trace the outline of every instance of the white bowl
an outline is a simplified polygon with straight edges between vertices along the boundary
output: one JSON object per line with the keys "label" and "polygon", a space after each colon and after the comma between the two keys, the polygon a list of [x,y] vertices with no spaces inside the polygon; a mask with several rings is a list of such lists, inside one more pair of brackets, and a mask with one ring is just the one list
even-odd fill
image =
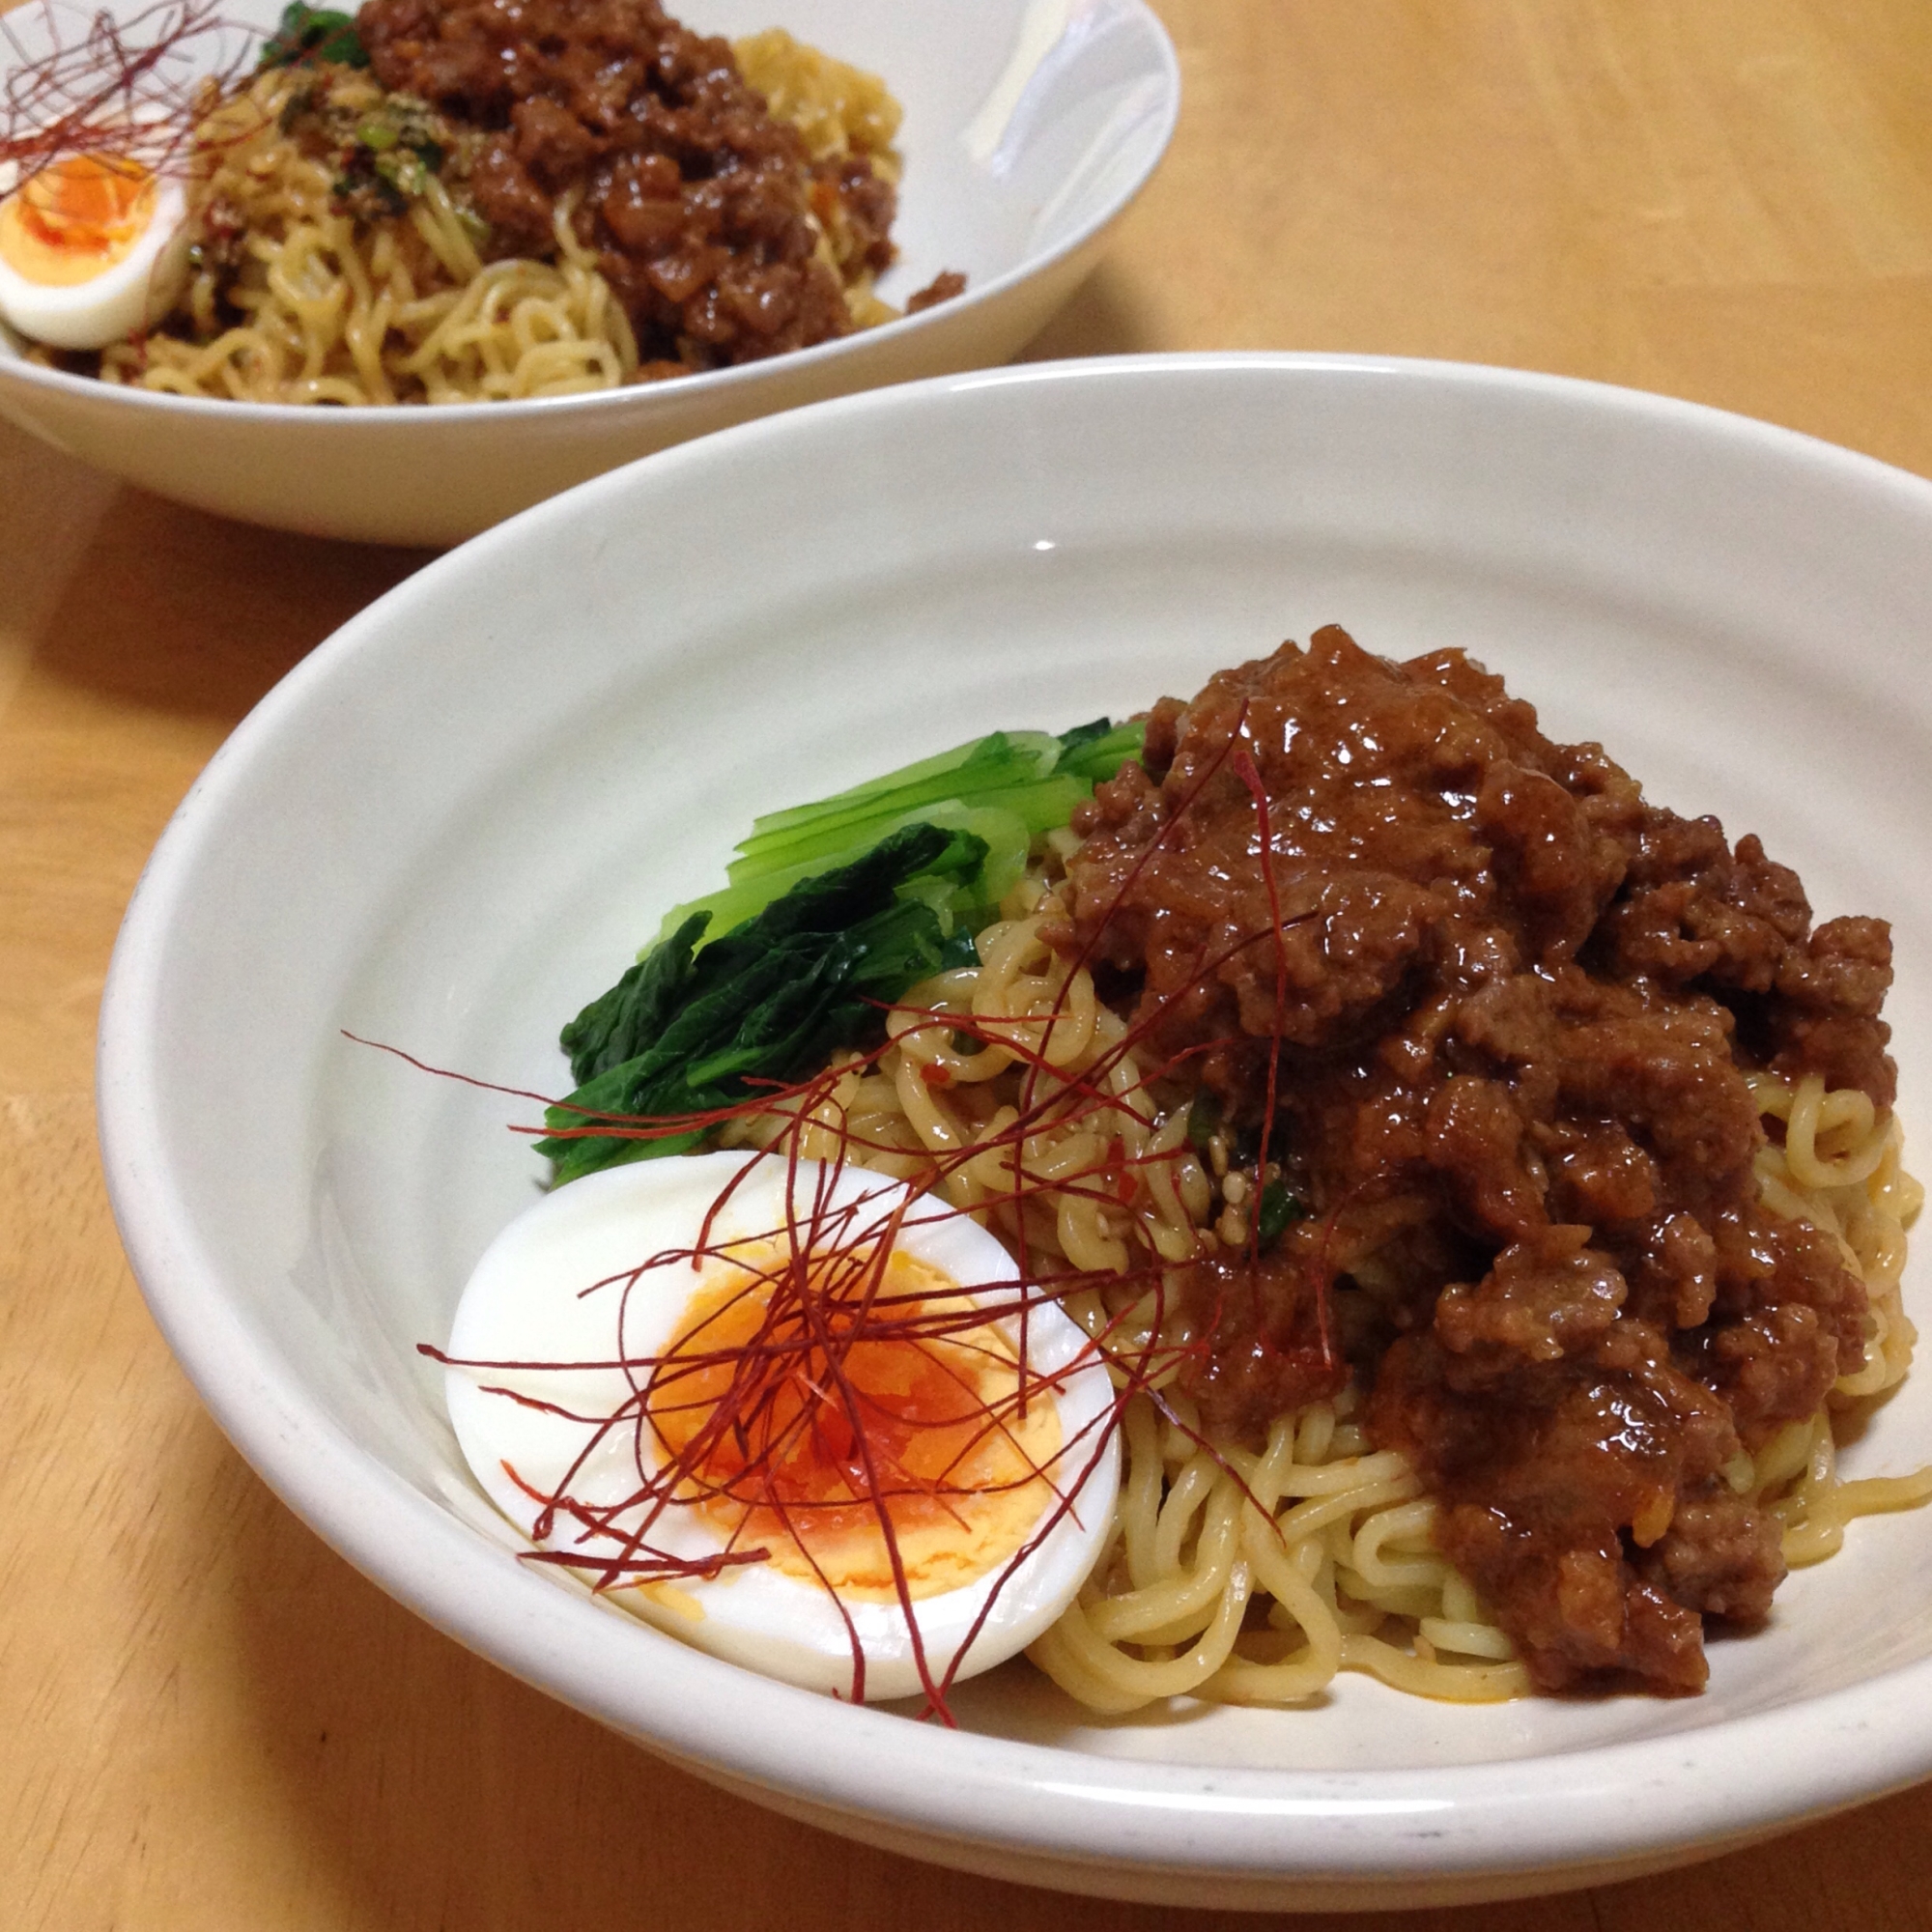
{"label": "white bowl", "polygon": [[[947,269],[968,275],[966,294],[914,317],[766,362],[588,396],[430,408],[343,410],[181,398],[110,385],[25,363],[16,339],[0,324],[0,414],[63,450],[163,496],[224,515],[318,535],[400,544],[451,544],[561,490],[635,458],[751,418],[852,391],[1005,362],[1037,332],[1095,263],[1105,234],[1159,164],[1179,109],[1179,65],[1165,31],[1141,0],[689,0],[672,11],[698,29],[734,36],[781,23],[801,39],[881,74],[905,109],[898,263],[878,286],[896,304]],[[236,0],[223,16],[260,29],[279,17],[282,0]],[[44,18],[27,9],[11,23],[30,52],[43,43]],[[103,0],[108,14],[131,20],[151,0]],[[65,0],[69,32],[80,14]]]}
{"label": "white bowl", "polygon": [[[520,1565],[464,1471],[418,1340],[440,1341],[474,1258],[537,1186],[540,1163],[503,1126],[533,1112],[344,1040],[345,1028],[470,1074],[542,1092],[566,1084],[555,1027],[613,977],[668,905],[708,888],[749,819],[1000,724],[1056,726],[1134,708],[1332,618],[1387,654],[1463,644],[1508,675],[1559,738],[1602,737],[1661,800],[1753,831],[1803,873],[1820,916],[1872,909],[1894,920],[1901,966],[1891,1007],[1908,1124],[1932,1122],[1932,700],[1921,667],[1932,582],[1932,485],[1783,431],[1660,399],[1541,377],[1434,365],[1296,357],[1171,357],[1030,367],[854,397],[675,450],[546,504],[414,577],[315,651],[242,724],[182,807],[129,908],[102,1011],[99,1099],[107,1172],[126,1242],[160,1324],[225,1430],[290,1505],[363,1571],[464,1643],[699,1774],[830,1829],[981,1872],[1145,1900],[1284,1907],[1446,1902],[1604,1880],[1713,1852],[1932,1773],[1932,1512],[1858,1523],[1840,1558],[1791,1578],[1764,1634],[1715,1644],[1706,1695],[1445,1708],[1350,1677],[1314,1710],[1202,1709],[1090,1721],[1022,1664],[964,1689],[958,1733],[784,1689],[688,1650]],[[1932,1459],[1932,1371],[1920,1370],[1848,1457],[1854,1471],[1902,1471]]]}

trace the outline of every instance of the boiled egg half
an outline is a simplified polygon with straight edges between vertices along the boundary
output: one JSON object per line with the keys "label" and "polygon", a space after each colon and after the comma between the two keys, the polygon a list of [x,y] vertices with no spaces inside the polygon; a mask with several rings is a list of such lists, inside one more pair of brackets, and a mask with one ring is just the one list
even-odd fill
{"label": "boiled egg half", "polygon": [[652,1160],[594,1173],[547,1195],[507,1227],[483,1255],[461,1299],[447,1351],[445,1401],[475,1479],[546,1561],[568,1568],[642,1619],[718,1656],[804,1687],[876,1700],[921,1692],[915,1632],[930,1684],[980,1672],[1019,1651],[1056,1620],[1094,1566],[1111,1531],[1119,1475],[1112,1383],[1086,1334],[1051,1301],[1023,1300],[1018,1270],[1001,1243],[967,1216],[866,1171],[733,1152]]}
{"label": "boiled egg half", "polygon": [[155,322],[170,308],[187,278],[189,242],[185,196],[179,184],[159,178],[130,159],[84,155],[50,162],[0,202],[0,315],[22,334],[58,349],[101,349]]}

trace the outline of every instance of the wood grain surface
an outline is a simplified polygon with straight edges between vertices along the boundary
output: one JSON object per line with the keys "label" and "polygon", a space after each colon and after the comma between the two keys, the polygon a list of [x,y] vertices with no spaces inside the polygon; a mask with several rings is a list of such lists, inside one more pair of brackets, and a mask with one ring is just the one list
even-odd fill
{"label": "wood grain surface", "polygon": [[[211,1423],[150,1322],[120,1250],[97,1163],[90,1086],[97,1004],[117,923],[149,848],[208,756],[255,701],[329,631],[425,559],[251,530],[125,489],[0,425],[0,1925],[24,1928],[536,1932],[536,1927],[1055,1928],[1207,1926],[1214,1916],[1109,1906],[944,1873],[785,1823],[674,1773],[456,1648],[351,1572],[270,1496]],[[1035,346],[1036,355],[1234,347],[1368,351],[1512,364],[1639,385],[1773,419],[1932,475],[1932,9],[1922,0],[1154,0],[1180,47],[1187,99],[1172,155],[1090,283]],[[1680,1874],[1536,1903],[1332,1922],[1462,1932],[1773,1932],[1932,1925],[1932,1788]]]}

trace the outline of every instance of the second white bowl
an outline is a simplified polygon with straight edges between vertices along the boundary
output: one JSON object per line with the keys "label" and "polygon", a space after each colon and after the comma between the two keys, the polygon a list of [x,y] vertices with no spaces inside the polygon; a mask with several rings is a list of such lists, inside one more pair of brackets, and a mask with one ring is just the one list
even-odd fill
{"label": "second white bowl", "polygon": [[[642,455],[742,421],[852,391],[1004,362],[1036,334],[1094,266],[1105,233],[1142,188],[1165,151],[1179,109],[1179,71],[1172,43],[1142,0],[693,0],[675,10],[694,27],[733,37],[779,23],[802,40],[883,76],[905,109],[898,263],[879,288],[897,303],[945,269],[967,274],[967,293],[922,314],[770,361],[597,394],[509,403],[350,410],[188,399],[126,388],[31,365],[0,325],[0,414],[60,448],[165,497],[235,518],[317,535],[414,546],[451,544],[567,487]],[[240,0],[226,12],[242,25],[271,26],[281,0]],[[131,21],[148,0],[105,0],[107,14]],[[41,23],[31,16],[19,29],[27,46]]]}

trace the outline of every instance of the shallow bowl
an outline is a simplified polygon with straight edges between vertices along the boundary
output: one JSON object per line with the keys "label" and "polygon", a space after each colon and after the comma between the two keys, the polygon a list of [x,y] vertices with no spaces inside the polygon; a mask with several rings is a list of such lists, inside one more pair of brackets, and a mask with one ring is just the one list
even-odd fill
{"label": "shallow bowl", "polygon": [[[1921,665],[1932,584],[1932,485],[1783,431],[1650,396],[1479,368],[1312,358],[1173,357],[1028,367],[853,397],[668,452],[534,510],[412,578],[314,652],[242,724],[182,807],[130,906],[102,1009],[100,1102],[106,1170],[128,1249],[163,1330],[225,1430],[285,1499],[355,1565],[462,1642],[700,1775],[833,1830],[970,1869],[1129,1898],[1280,1908],[1463,1900],[1606,1880],[1717,1851],[1932,1773],[1932,1512],[1859,1522],[1839,1558],[1790,1578],[1763,1634],[1715,1644],[1706,1695],[1442,1707],[1351,1677],[1304,1711],[1174,1708],[1123,1721],[1090,1721],[1021,1662],[961,1690],[956,1732],[786,1689],[695,1653],[522,1565],[464,1469],[417,1341],[440,1342],[470,1264],[539,1184],[541,1165],[508,1127],[532,1108],[425,1074],[343,1037],[345,1030],[514,1089],[560,1090],[556,1025],[611,980],[669,905],[707,890],[750,819],[1002,724],[1055,727],[1137,707],[1332,619],[1384,654],[1466,645],[1539,704],[1552,736],[1603,739],[1661,801],[1754,832],[1804,876],[1820,918],[1860,909],[1893,920],[1901,966],[1891,1004],[1908,1129],[1932,1119],[1932,705]],[[1848,1454],[1853,1472],[1901,1472],[1932,1459],[1932,1377],[1920,1372]]]}
{"label": "shallow bowl", "polygon": [[[168,497],[247,521],[321,535],[397,544],[451,544],[569,486],[652,451],[757,416],[862,389],[1005,362],[1035,335],[1095,263],[1106,232],[1143,186],[1164,153],[1179,111],[1179,71],[1172,43],[1142,0],[691,0],[673,11],[700,30],[735,36],[779,23],[813,45],[881,74],[906,110],[899,142],[906,165],[895,235],[901,257],[878,288],[895,305],[946,269],[968,275],[966,294],[916,316],[772,360],[618,391],[509,403],[353,410],[179,398],[102,384],[24,362],[18,341],[0,324],[0,414],[60,448]],[[279,0],[234,0],[222,16],[263,30],[280,15]],[[44,44],[45,15],[26,8],[9,23],[28,52]],[[104,12],[127,21],[151,9],[151,0],[105,0]],[[71,32],[79,0],[59,0]],[[0,82],[13,54],[0,39]]]}

